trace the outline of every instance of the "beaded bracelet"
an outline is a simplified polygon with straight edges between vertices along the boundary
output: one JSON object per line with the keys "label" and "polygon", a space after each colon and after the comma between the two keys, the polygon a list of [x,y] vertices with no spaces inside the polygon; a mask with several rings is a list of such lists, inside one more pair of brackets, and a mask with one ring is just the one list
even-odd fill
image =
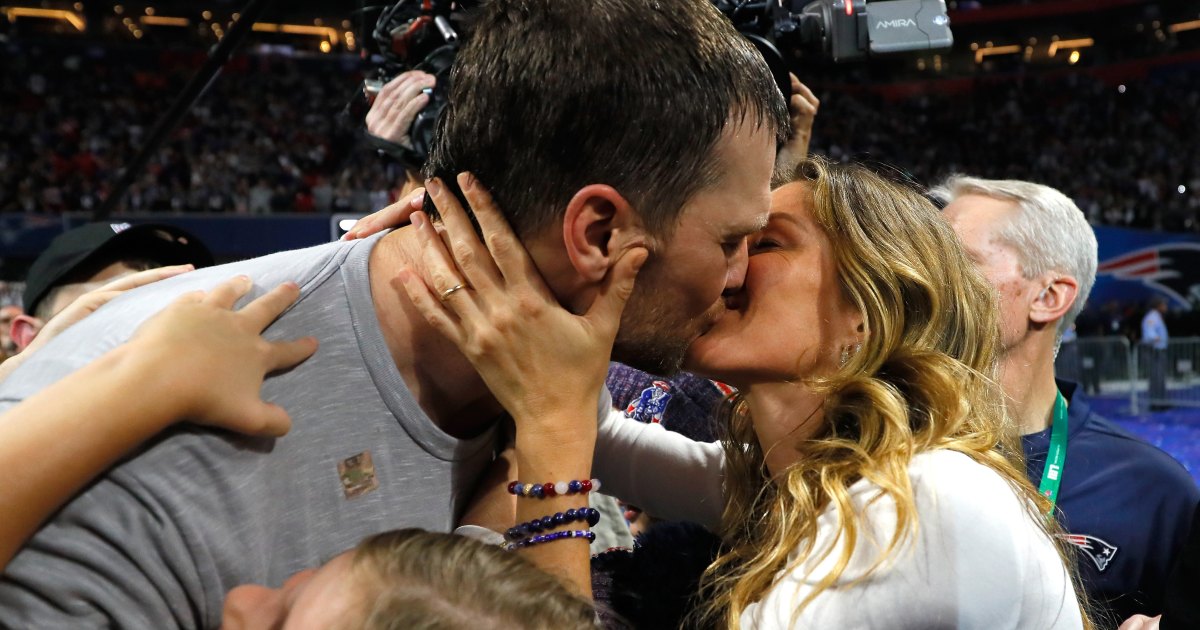
{"label": "beaded bracelet", "polygon": [[538,535],[521,541],[508,544],[505,548],[508,551],[531,546],[552,541],[571,538],[582,538],[587,540],[589,544],[595,540],[595,534],[589,530],[567,530]]}
{"label": "beaded bracelet", "polygon": [[519,497],[536,498],[549,498],[561,495],[584,494],[594,491],[599,491],[601,485],[598,479],[573,480],[568,482],[562,481],[554,483],[534,484],[523,484],[514,480],[508,486],[508,492]]}
{"label": "beaded bracelet", "polygon": [[539,534],[544,531],[576,521],[586,521],[590,527],[594,527],[600,520],[600,513],[596,508],[582,507],[577,509],[571,509],[514,526],[505,532],[505,537],[511,542],[516,542],[529,536]]}

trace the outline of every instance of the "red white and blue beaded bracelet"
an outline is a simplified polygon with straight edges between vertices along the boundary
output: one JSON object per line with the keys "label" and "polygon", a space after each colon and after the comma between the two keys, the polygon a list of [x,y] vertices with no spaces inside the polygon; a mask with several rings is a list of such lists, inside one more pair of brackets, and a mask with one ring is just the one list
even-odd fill
{"label": "red white and blue beaded bracelet", "polygon": [[542,484],[523,484],[517,481],[512,482],[507,486],[508,492],[519,497],[534,498],[548,498],[552,497],[587,493],[600,490],[601,482],[597,479],[576,480],[555,482],[549,482]]}

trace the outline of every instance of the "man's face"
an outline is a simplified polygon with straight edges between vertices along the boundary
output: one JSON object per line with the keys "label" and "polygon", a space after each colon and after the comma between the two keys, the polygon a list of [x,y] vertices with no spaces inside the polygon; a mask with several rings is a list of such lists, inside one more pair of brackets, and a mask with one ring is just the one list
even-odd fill
{"label": "man's face", "polygon": [[695,194],[682,210],[677,224],[667,240],[659,243],[641,271],[634,291],[626,307],[614,351],[614,359],[654,374],[667,375],[678,370],[688,346],[718,321],[725,311],[724,294],[739,290],[744,280],[747,266],[747,237],[765,226],[770,207],[770,182],[775,160],[775,137],[765,128],[732,119],[716,146],[718,181]]}
{"label": "man's face", "polygon": [[0,309],[0,351],[9,354],[15,353],[17,349],[10,334],[10,330],[12,322],[16,317],[22,314],[21,308],[17,306],[7,306]]}
{"label": "man's face", "polygon": [[110,264],[82,282],[64,285],[53,297],[50,310],[51,318],[59,313],[84,294],[88,292],[101,287],[117,279],[139,271],[121,261],[118,261]]}
{"label": "man's face", "polygon": [[1040,289],[1037,282],[1024,278],[1017,251],[998,237],[1018,210],[1015,203],[982,195],[968,194],[956,199],[945,208],[943,213],[959,237],[967,254],[976,264],[999,294],[1001,341],[1004,352],[1018,344],[1028,331],[1030,308]]}

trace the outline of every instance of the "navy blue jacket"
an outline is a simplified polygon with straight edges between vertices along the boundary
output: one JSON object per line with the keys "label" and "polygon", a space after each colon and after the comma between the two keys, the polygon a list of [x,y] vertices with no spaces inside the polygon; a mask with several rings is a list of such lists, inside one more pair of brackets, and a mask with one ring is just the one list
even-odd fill
{"label": "navy blue jacket", "polygon": [[[1059,493],[1056,514],[1078,552],[1078,562],[1084,586],[1093,600],[1109,609],[1117,623],[1136,613],[1155,615],[1162,611],[1164,591],[1170,570],[1187,537],[1192,517],[1200,502],[1200,489],[1185,469],[1169,455],[1091,411],[1088,401],[1075,383],[1059,380],[1058,388],[1069,403],[1067,455]],[[1036,487],[1040,483],[1050,442],[1050,429],[1022,437],[1029,478]],[[1100,628],[1110,625],[1101,619]]]}

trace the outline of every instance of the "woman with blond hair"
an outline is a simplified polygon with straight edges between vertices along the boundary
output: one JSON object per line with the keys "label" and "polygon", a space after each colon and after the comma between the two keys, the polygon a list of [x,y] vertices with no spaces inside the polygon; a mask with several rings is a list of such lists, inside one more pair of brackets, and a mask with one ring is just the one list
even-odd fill
{"label": "woman with blond hair", "polygon": [[[1044,498],[1028,483],[993,373],[997,343],[997,316],[993,292],[964,254],[951,229],[923,196],[860,167],[810,160],[797,166],[790,182],[775,190],[768,226],[751,239],[749,268],[742,291],[727,298],[727,313],[689,348],[688,368],[738,387],[723,416],[726,432],[723,458],[657,431],[652,439],[620,435],[650,430],[615,426],[611,418],[599,428],[583,406],[603,384],[606,362],[581,360],[592,353],[606,357],[629,286],[614,281],[585,315],[569,314],[556,303],[482,187],[466,176],[459,181],[483,231],[485,245],[476,238],[458,202],[440,185],[430,189],[444,222],[441,236],[423,215],[414,215],[432,271],[429,279],[401,272],[404,288],[429,321],[458,344],[517,422],[517,459],[574,478],[588,474],[596,442],[620,441],[638,483],[674,486],[682,502],[713,490],[697,486],[724,465],[723,551],[704,576],[707,603],[694,621],[726,627],[1065,628],[1092,627],[1077,594]],[[539,545],[530,559],[577,581],[588,556],[581,545]],[[635,273],[646,255],[630,252],[623,273]],[[446,294],[442,282],[470,287]],[[454,243],[452,258],[442,240]]]}

